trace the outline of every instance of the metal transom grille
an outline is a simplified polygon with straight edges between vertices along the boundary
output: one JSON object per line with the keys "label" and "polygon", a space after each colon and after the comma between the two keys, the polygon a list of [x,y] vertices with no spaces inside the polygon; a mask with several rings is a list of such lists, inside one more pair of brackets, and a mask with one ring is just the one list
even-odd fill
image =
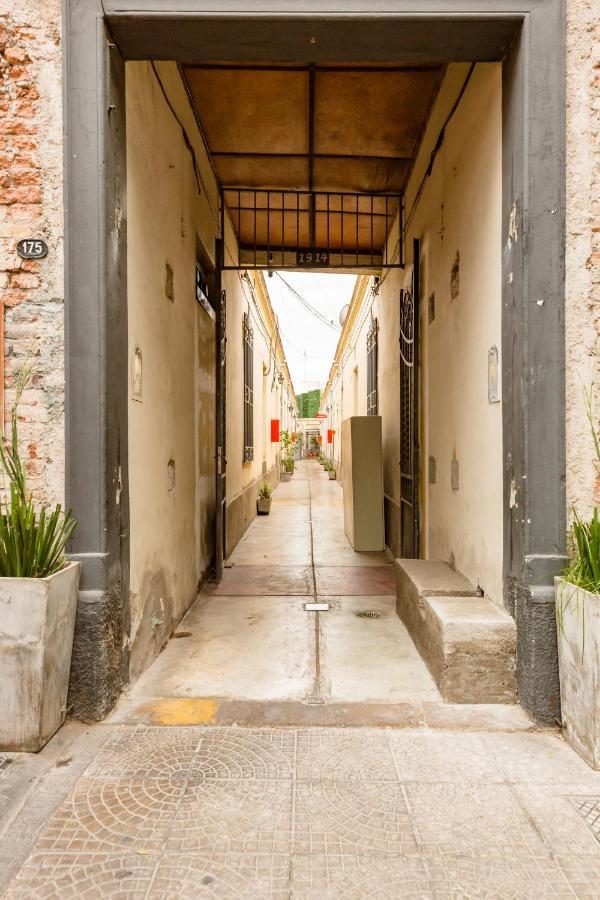
{"label": "metal transom grille", "polygon": [[251,189],[225,186],[221,195],[222,230],[226,229],[224,216],[228,215],[239,240],[239,264],[225,264],[225,269],[284,269],[315,268],[379,270],[383,267],[400,269],[402,261],[399,251],[401,222],[401,199],[398,195]]}
{"label": "metal transom grille", "polygon": [[253,403],[254,399],[253,380],[253,331],[248,313],[243,315],[243,348],[244,370],[244,453],[243,458],[244,462],[252,461],[254,457],[253,438]]}

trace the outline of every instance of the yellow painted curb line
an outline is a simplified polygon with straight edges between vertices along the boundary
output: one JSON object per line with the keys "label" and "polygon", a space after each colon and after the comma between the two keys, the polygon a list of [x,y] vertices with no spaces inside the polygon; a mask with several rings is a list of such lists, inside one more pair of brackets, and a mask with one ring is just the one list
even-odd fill
{"label": "yellow painted curb line", "polygon": [[171,699],[162,699],[150,702],[139,709],[139,713],[149,716],[152,724],[177,726],[190,725],[206,725],[214,723],[219,704],[216,700],[201,698],[175,698]]}

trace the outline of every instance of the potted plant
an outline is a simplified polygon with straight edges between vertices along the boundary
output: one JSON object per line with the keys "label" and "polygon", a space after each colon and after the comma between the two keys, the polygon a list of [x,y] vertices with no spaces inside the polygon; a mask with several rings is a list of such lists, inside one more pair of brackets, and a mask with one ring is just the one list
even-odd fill
{"label": "potted plant", "polygon": [[70,511],[63,515],[59,504],[52,511],[44,504],[36,505],[26,485],[26,472],[18,450],[17,408],[29,380],[30,370],[25,367],[17,378],[16,396],[11,415],[11,434],[9,442],[0,437],[0,463],[6,479],[0,507],[0,749],[11,751],[38,751],[64,722],[78,595],[80,564],[65,561],[64,548],[77,526]]}
{"label": "potted plant", "polygon": [[272,488],[269,482],[265,481],[260,487],[257,502],[257,511],[258,515],[267,515],[270,513],[272,501]]}
{"label": "potted plant", "polygon": [[296,446],[298,437],[296,433],[291,433],[286,430],[281,432],[282,460],[282,481],[289,481],[294,471]]}
{"label": "potted plant", "polygon": [[336,480],[336,470],[332,460],[328,460],[325,464],[325,469],[328,474],[329,480]]}
{"label": "potted plant", "polygon": [[[562,722],[565,736],[569,743],[592,768],[600,770],[600,695],[598,688],[600,681],[600,511],[594,508],[591,518],[583,521],[575,511],[572,532],[572,549],[571,558],[561,578],[555,578],[555,590]],[[596,452],[596,466],[600,475],[600,436],[595,429],[592,405],[592,390],[586,392],[586,408]]]}

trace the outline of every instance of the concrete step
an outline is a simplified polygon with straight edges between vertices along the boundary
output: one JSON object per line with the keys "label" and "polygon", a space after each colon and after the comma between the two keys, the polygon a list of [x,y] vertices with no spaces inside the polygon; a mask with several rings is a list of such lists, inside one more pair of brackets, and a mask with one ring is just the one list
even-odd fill
{"label": "concrete step", "polygon": [[516,631],[514,622],[508,613],[488,599],[480,596],[469,581],[442,561],[430,560],[396,559],[396,609],[428,667],[444,699],[453,703],[514,703],[516,699],[515,659],[516,655]]}

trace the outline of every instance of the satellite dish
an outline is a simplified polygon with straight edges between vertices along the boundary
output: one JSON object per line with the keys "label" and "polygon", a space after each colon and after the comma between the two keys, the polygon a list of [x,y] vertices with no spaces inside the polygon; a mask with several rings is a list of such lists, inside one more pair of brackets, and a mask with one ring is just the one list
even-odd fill
{"label": "satellite dish", "polygon": [[339,323],[342,327],[343,326],[346,320],[349,310],[349,304],[345,304],[342,308],[339,315]]}

